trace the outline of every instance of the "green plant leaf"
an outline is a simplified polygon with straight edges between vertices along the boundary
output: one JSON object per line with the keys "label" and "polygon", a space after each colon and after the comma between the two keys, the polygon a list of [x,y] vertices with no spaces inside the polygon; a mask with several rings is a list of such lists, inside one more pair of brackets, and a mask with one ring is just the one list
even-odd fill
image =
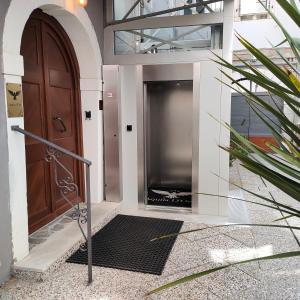
{"label": "green plant leaf", "polygon": [[299,12],[298,8],[295,1],[294,0],[290,0],[291,5],[295,8],[293,9],[295,9]]}
{"label": "green plant leaf", "polygon": [[[299,182],[291,180],[291,179],[269,168],[247,155],[241,152],[230,149],[229,150],[223,147],[223,149],[231,153],[233,156],[241,161],[242,165],[250,171],[266,179],[273,184],[278,187],[296,200],[300,202],[300,187]],[[247,146],[248,140],[245,145],[245,138],[234,130],[234,129],[225,123],[225,126],[234,133],[236,138],[237,138],[244,144],[246,148],[249,148]],[[264,197],[258,196],[262,199]],[[217,121],[221,123],[218,119]]]}
{"label": "green plant leaf", "polygon": [[284,139],[284,143],[286,144],[290,151],[290,152],[294,154],[294,157],[298,158],[299,160],[300,158],[300,151],[299,153],[298,148],[295,147],[291,142],[286,139]]}
{"label": "green plant leaf", "polygon": [[[270,163],[273,167],[277,168],[288,175],[300,180],[300,173],[297,167],[298,165],[300,168],[300,160],[294,157],[285,151],[281,150],[268,142],[266,144],[269,148],[273,150],[279,154],[283,156],[284,160],[276,158],[268,153],[262,150],[243,136],[238,133],[237,131],[230,127],[230,130],[239,141],[249,149],[253,152],[259,155],[265,161]],[[263,118],[262,117],[262,121],[268,124]],[[259,118],[261,116],[258,114]],[[231,151],[229,148],[229,152]]]}
{"label": "green plant leaf", "polygon": [[297,45],[295,45],[295,42],[286,30],[285,28],[278,19],[269,9],[265,4],[260,1],[260,2],[262,5],[266,10],[272,18],[277,24],[280,28],[282,32],[286,38],[296,58],[299,64],[300,60],[300,57],[297,49]]}
{"label": "green plant leaf", "polygon": [[287,68],[286,71],[291,81],[294,85],[299,92],[300,90],[300,82],[296,76],[290,71]]}
{"label": "green plant leaf", "polygon": [[240,134],[232,127],[229,127],[231,131],[240,142],[267,162],[271,164],[274,168],[276,168],[297,179],[298,180],[300,180],[300,174],[299,170],[297,170],[285,164],[284,164],[271,156],[267,154],[258,147],[249,141]]}
{"label": "green plant leaf", "polygon": [[[236,67],[230,64],[221,58],[220,57],[220,61],[216,60],[212,60],[214,61],[220,65],[231,70],[236,72],[240,74],[246,78],[250,81],[252,81],[258,85],[259,86],[267,90],[271,93],[283,99],[295,113],[299,114],[299,111],[295,110],[294,106],[298,108],[300,108],[300,103],[299,101],[292,98],[291,96],[295,96],[294,95],[291,91],[287,90],[283,87],[271,80],[269,80],[263,75],[257,76],[244,70],[241,68]],[[245,63],[246,67],[250,64]],[[250,68],[252,72],[252,66],[250,66]]]}
{"label": "green plant leaf", "polygon": [[187,282],[191,281],[198,278],[202,276],[209,275],[209,274],[226,268],[230,266],[228,265],[224,266],[222,266],[215,268],[191,275],[187,276],[177,280],[164,285],[151,291],[146,294],[146,296],[148,296],[152,294],[157,293],[161,291],[178,285]]}
{"label": "green plant leaf", "polygon": [[[284,121],[288,118],[284,117],[286,116],[282,116],[279,121],[280,121],[281,126],[282,126],[288,135],[292,138],[294,143],[296,143],[300,148],[300,141],[299,139],[292,130],[288,127],[287,127],[286,123],[291,123],[290,120],[287,120],[287,122]],[[258,99],[252,99],[252,97],[251,96],[244,93],[243,93],[237,89],[231,87],[223,81],[217,79],[221,82],[225,85],[226,85],[234,90],[238,93],[247,98],[254,101],[254,103],[258,103],[257,100]]]}
{"label": "green plant leaf", "polygon": [[292,217],[294,217],[294,215],[289,215],[284,217],[283,217],[273,220],[273,222],[276,222],[288,219]]}
{"label": "green plant leaf", "polygon": [[[279,125],[275,124],[274,123],[275,126],[273,126],[270,124],[275,122],[261,110],[259,108],[255,107],[248,101],[247,101],[249,105],[251,108],[266,126],[268,127],[276,141],[281,147],[282,151],[287,153],[288,155],[289,153],[288,149],[284,143],[284,140],[281,133],[276,130],[275,127],[276,125],[276,127]],[[279,126],[279,130],[284,132],[286,131]]]}
{"label": "green plant leaf", "polygon": [[220,81],[224,84],[241,94],[245,96],[251,101],[258,104],[259,105],[274,115],[278,120],[284,128],[297,144],[300,146],[300,140],[297,136],[293,131],[294,131],[299,134],[300,134],[300,128],[299,128],[292,122],[286,117],[284,113],[280,112],[275,109],[270,105],[261,99],[256,95],[243,86],[225,72],[221,71],[224,75],[237,85],[240,89],[244,91],[246,93],[242,93],[237,89],[230,86],[224,82]]}
{"label": "green plant leaf", "polygon": [[169,238],[180,235],[192,233],[206,230],[211,229],[229,227],[233,226],[252,227],[263,227],[278,228],[289,229],[300,230],[300,227],[294,226],[281,225],[263,224],[228,224],[224,225],[218,225],[211,227],[202,228],[184,231],[178,233],[174,233],[160,236],[149,241],[153,242],[164,239]]}
{"label": "green plant leaf", "polygon": [[299,183],[288,179],[288,178],[267,168],[261,168],[257,163],[255,167],[252,163],[252,165],[243,163],[242,165],[247,169],[252,172],[266,179],[271,183],[276,186],[290,196],[299,202],[300,200],[300,196]]}
{"label": "green plant leaf", "polygon": [[[276,201],[273,200],[275,199],[270,199],[262,195],[256,193],[243,187],[238,185],[233,182],[229,182],[234,186],[235,186],[252,195],[269,203],[275,204],[277,205],[285,208],[295,212],[295,213],[299,213],[297,212],[299,211],[289,206],[282,203],[280,203]],[[220,177],[222,180],[227,181],[227,180],[221,177]]]}
{"label": "green plant leaf", "polygon": [[289,41],[285,38],[284,40],[276,45],[274,46],[277,47],[278,47],[288,42]]}
{"label": "green plant leaf", "polygon": [[[244,199],[235,197],[227,196],[217,195],[206,193],[197,193],[195,194],[202,195],[216,197],[235,200],[247,203],[255,204],[256,205],[270,208],[271,209],[286,213],[293,215],[291,216],[299,217],[300,219],[300,211],[295,209],[289,210],[289,207],[287,211],[286,206],[282,206],[281,203],[275,202],[272,200],[270,200],[270,204],[271,202],[273,206]],[[276,206],[273,205],[278,205],[276,204],[280,204],[277,206],[284,207],[284,209],[276,207]],[[293,211],[295,212],[292,212]]]}
{"label": "green plant leaf", "polygon": [[[271,92],[280,97],[286,100],[286,104],[295,112],[293,113],[299,114],[299,110],[297,110],[298,102],[297,100],[291,99],[291,97],[287,95],[282,91],[282,87],[273,81],[270,80],[264,75],[251,65],[245,61],[241,59],[239,59],[245,66],[255,74],[257,75],[257,81],[260,83],[255,83],[262,87],[267,88],[270,95],[271,95]],[[271,86],[272,87],[271,89],[268,87],[264,85],[267,84]],[[292,79],[293,78],[290,78],[293,84],[295,85],[295,84]],[[244,80],[246,79],[251,80],[246,77],[245,76]],[[241,80],[236,80],[237,83]],[[296,88],[299,90],[297,87]]]}
{"label": "green plant leaf", "polygon": [[294,181],[287,177],[257,162],[252,159],[245,156],[237,152],[230,152],[241,161],[241,165],[250,171],[264,178],[274,185],[276,186],[296,200],[300,202],[300,186],[298,182]]}
{"label": "green plant leaf", "polygon": [[[283,89],[279,86],[278,88],[273,88],[264,84],[256,78],[255,80],[253,77],[255,75],[247,75],[249,74],[245,75],[250,77],[247,79],[254,82],[258,85],[266,89],[267,89],[268,92],[273,94],[281,98],[285,101],[288,106],[295,112],[295,114],[299,115],[299,111],[298,109],[300,106],[300,102],[287,95],[287,94],[281,91]],[[223,71],[220,72],[224,73],[228,78],[232,77],[230,75]],[[232,79],[232,83],[239,83],[239,81],[234,79],[233,81]],[[221,81],[223,84],[224,82],[219,79],[217,80]],[[239,73],[243,75],[242,72],[239,72]],[[233,68],[230,69],[234,70]],[[229,87],[232,88],[233,90],[233,87]],[[257,82],[255,81],[258,80]]]}
{"label": "green plant leaf", "polygon": [[299,183],[294,181],[287,177],[271,169],[251,158],[246,155],[244,155],[238,151],[234,151],[229,152],[241,161],[241,165],[250,171],[266,179],[273,184],[288,194],[296,200],[300,202],[300,190]]}
{"label": "green plant leaf", "polygon": [[287,65],[297,74],[300,75],[300,72],[295,68],[293,64],[288,61],[283,55],[279,49],[276,49],[276,46],[274,46],[270,43],[272,47],[273,50],[276,51],[276,52]]}
{"label": "green plant leaf", "polygon": [[[295,94],[292,90],[287,89],[283,86],[281,86],[277,83],[267,78],[267,77],[262,74],[259,76],[256,75],[247,71],[246,71],[242,68],[237,67],[231,64],[221,57],[214,53],[212,54],[217,57],[218,60],[212,60],[222,66],[238,73],[252,81],[256,83],[256,84],[274,93],[280,91],[280,90],[286,93],[293,95],[295,95]],[[294,101],[293,105],[300,107],[300,102],[296,101],[291,98],[290,102]],[[250,65],[246,63],[245,61],[245,65]],[[274,92],[273,92],[273,88],[275,89]]]}
{"label": "green plant leaf", "polygon": [[265,55],[264,56],[263,52],[256,48],[249,42],[241,36],[237,34],[238,35],[236,35],[241,44],[247,49],[248,49],[250,53],[268,69],[274,75],[288,88],[292,91],[298,95],[299,95],[299,92],[292,83],[287,75],[284,71]]}
{"label": "green plant leaf", "polygon": [[[278,154],[284,158],[287,161],[291,164],[299,168],[300,168],[300,160],[291,155],[289,155],[284,151],[283,151],[270,143],[266,143],[267,146],[274,152]],[[299,174],[299,169],[298,172]]]}
{"label": "green plant leaf", "polygon": [[147,293],[146,295],[148,296],[152,294],[157,293],[164,290],[193,280],[207,275],[218,271],[229,267],[252,262],[267,260],[281,259],[295,257],[300,256],[300,251],[294,251],[290,252],[287,252],[273,255],[250,259],[230,264],[210,269],[194,274],[190,275],[174,281],[166,284]]}
{"label": "green plant leaf", "polygon": [[277,2],[291,18],[297,25],[299,28],[300,26],[300,15],[297,9],[287,1],[285,0],[277,0]]}
{"label": "green plant leaf", "polygon": [[295,37],[293,38],[292,39],[293,43],[298,50],[300,50],[300,39]]}

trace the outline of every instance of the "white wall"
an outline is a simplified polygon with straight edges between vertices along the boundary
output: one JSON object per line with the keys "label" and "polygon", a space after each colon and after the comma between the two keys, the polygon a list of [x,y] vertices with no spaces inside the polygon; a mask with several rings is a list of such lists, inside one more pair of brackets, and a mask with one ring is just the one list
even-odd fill
{"label": "white wall", "polygon": [[[219,195],[219,177],[221,165],[219,153],[220,153],[219,145],[220,139],[220,123],[216,120],[220,120],[220,111],[222,91],[221,83],[216,80],[216,78],[220,78],[220,72],[217,65],[213,62],[209,61],[204,61],[200,63],[200,81],[193,83],[199,85],[200,95],[199,100],[199,170],[198,187],[199,193],[205,193],[215,195]],[[199,200],[198,209],[199,213],[209,215],[219,215],[219,198],[216,197],[200,195]]]}
{"label": "white wall", "polygon": [[[99,102],[102,98],[101,88],[98,82],[94,86],[89,86],[88,81],[90,80],[81,80],[81,95],[82,115],[83,143],[84,147],[83,151],[84,153],[84,157],[91,161],[92,161],[91,172],[91,200],[94,204],[103,201],[103,179],[103,132],[102,111],[99,111]],[[92,116],[91,120],[85,120],[85,111],[92,111]],[[94,79],[92,83],[95,84]]]}
{"label": "white wall", "polygon": [[[138,158],[137,131],[137,113],[138,97],[142,97],[143,89],[142,66],[136,65],[129,65],[127,66],[120,66],[119,73],[119,99],[120,121],[120,125],[119,130],[121,139],[120,144],[120,158],[121,180],[121,185],[122,205],[125,207],[138,207]],[[126,129],[126,125],[132,125],[132,131],[128,132]]]}
{"label": "white wall", "polygon": [[[22,258],[26,256],[28,252],[28,226],[27,203],[26,167],[25,148],[25,143],[24,136],[11,131],[11,125],[18,125],[22,128],[24,128],[24,118],[7,118],[7,125],[8,145],[9,153],[9,179],[10,201],[12,228],[12,237],[13,255],[14,259]],[[21,56],[17,55],[10,55],[10,64],[4,65],[3,71],[5,83],[16,83],[20,84],[22,82],[21,77],[24,73],[23,66],[23,60]],[[15,75],[9,75],[13,73]]]}
{"label": "white wall", "polygon": [[[232,21],[234,17],[233,3],[227,2],[225,0],[224,7],[224,16],[223,39],[223,58],[230,62],[232,61],[233,41],[233,27],[234,25]],[[220,163],[220,170],[219,177],[220,175],[219,186],[219,195],[226,196],[229,190],[229,164],[225,163],[229,161],[229,155],[225,150],[220,149],[219,155]],[[222,90],[221,94],[220,107],[220,118],[221,122],[230,124],[231,118],[231,91],[228,87],[223,84],[221,88]],[[222,145],[224,147],[228,147],[230,143],[230,134],[223,124],[220,128],[220,136],[219,145]],[[228,203],[227,199],[223,198],[219,198],[219,215],[228,215]],[[228,83],[229,80],[221,73],[221,80]],[[229,70],[225,71],[230,74]]]}
{"label": "white wall", "polygon": [[[271,48],[269,41],[275,45],[279,43],[284,39],[282,34],[280,30],[276,24],[272,19],[263,19],[261,20],[257,20],[239,21],[234,23],[234,27],[235,31],[242,35],[243,37],[247,39],[257,47],[260,48]],[[298,28],[290,19],[278,4],[274,0],[274,5],[273,12],[284,25],[288,30],[291,36],[298,36],[299,32]],[[235,37],[234,41],[233,50],[239,50],[244,49]]]}

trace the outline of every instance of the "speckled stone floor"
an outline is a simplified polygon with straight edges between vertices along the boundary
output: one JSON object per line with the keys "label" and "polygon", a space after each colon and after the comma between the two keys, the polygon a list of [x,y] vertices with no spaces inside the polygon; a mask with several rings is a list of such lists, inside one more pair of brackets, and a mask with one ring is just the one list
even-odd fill
{"label": "speckled stone floor", "polygon": [[[163,299],[186,299],[191,300],[214,299],[249,299],[253,300],[292,299],[300,299],[300,259],[294,258],[277,261],[258,262],[232,267],[170,289],[160,293],[145,297],[145,293],[163,284],[181,277],[238,260],[288,251],[299,250],[297,238],[300,239],[299,233],[293,233],[288,230],[238,226],[214,229],[205,224],[185,223],[182,230],[198,228],[208,228],[203,231],[179,236],[171,253],[162,276],[152,275],[97,267],[93,268],[94,280],[92,285],[86,287],[86,266],[65,263],[45,281],[39,283],[29,279],[12,279],[0,289],[0,299],[100,299],[104,300]],[[270,191],[275,198],[279,198],[290,205],[294,205],[294,201],[269,184],[265,184],[261,179],[238,166],[235,162],[231,170],[231,180],[244,187],[268,195]],[[267,208],[247,203],[248,212],[252,223],[269,223],[280,216],[280,214]],[[294,219],[289,219],[290,225],[300,225]],[[259,201],[252,196],[245,194],[246,199]],[[231,188],[235,188],[232,184]]]}

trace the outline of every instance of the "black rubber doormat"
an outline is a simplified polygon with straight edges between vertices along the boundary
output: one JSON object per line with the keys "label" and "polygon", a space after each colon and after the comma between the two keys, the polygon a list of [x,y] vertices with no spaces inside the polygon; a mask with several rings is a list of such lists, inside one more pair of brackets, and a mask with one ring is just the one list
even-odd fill
{"label": "black rubber doormat", "polygon": [[[178,233],[182,226],[183,222],[174,220],[152,218],[123,215],[118,215],[92,237],[93,248],[93,265],[96,266],[120,269],[151,274],[161,275],[169,255],[176,240],[176,236],[166,239],[151,242],[151,239],[165,234]],[[77,250],[71,257],[67,259],[67,262],[82,264],[87,264],[87,252]]]}

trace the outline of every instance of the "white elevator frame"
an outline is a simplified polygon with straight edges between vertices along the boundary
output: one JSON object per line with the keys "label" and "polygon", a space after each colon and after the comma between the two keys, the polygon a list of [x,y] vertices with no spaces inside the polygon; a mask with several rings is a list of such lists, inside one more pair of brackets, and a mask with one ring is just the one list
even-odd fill
{"label": "white elevator frame", "polygon": [[[122,205],[127,208],[144,208],[138,201],[139,195],[141,164],[141,155],[139,149],[140,141],[139,114],[139,103],[143,97],[143,65],[149,65],[176,64],[189,63],[193,65],[193,81],[195,114],[194,119],[194,132],[198,132],[197,136],[198,144],[193,154],[199,163],[193,170],[193,178],[198,181],[192,184],[198,187],[198,192],[223,196],[227,196],[229,191],[229,154],[219,148],[219,145],[229,146],[230,136],[228,131],[220,122],[230,123],[231,97],[231,90],[216,80],[217,78],[226,82],[226,78],[221,72],[222,68],[211,60],[215,58],[211,51],[205,50],[167,53],[114,55],[114,31],[123,30],[209,24],[223,24],[223,49],[214,49],[214,53],[229,61],[232,61],[233,28],[234,14],[234,0],[224,0],[224,12],[197,15],[147,18],[106,27],[104,32],[105,40],[104,64],[119,65],[119,111],[120,151],[121,193]],[[205,215],[222,216],[228,215],[228,201],[222,197],[215,197],[199,195],[193,204],[193,213]],[[126,124],[132,124],[134,129],[130,133],[126,131]]]}

